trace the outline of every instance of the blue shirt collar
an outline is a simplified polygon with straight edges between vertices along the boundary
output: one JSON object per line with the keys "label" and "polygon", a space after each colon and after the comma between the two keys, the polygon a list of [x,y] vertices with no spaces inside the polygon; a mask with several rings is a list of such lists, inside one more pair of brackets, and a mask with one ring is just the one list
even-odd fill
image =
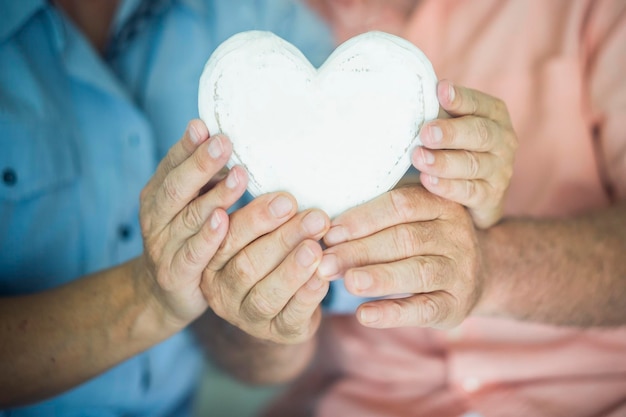
{"label": "blue shirt collar", "polygon": [[[40,10],[46,8],[49,3],[45,0],[0,0],[0,43],[4,41],[12,35],[35,14]],[[137,6],[140,0],[123,0],[119,8],[114,24],[114,30],[129,17]],[[192,9],[196,12],[204,15],[207,11],[207,5],[205,0],[176,0],[180,3]]]}
{"label": "blue shirt collar", "polygon": [[35,14],[41,9],[45,8],[48,3],[44,0],[0,0],[0,43],[4,41],[12,35],[18,30]]}

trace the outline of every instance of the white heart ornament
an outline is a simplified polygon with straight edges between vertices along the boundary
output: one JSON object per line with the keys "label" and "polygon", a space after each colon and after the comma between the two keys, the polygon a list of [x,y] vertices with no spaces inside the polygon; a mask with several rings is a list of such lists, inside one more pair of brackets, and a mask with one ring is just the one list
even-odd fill
{"label": "white heart ornament", "polygon": [[206,63],[199,85],[199,113],[212,135],[219,132],[226,134],[233,143],[233,153],[227,166],[240,165],[247,170],[249,177],[248,191],[255,196],[276,191],[289,191],[297,200],[300,209],[316,207],[326,211],[331,217],[373,198],[392,188],[409,168],[411,151],[419,144],[419,130],[424,123],[437,117],[439,106],[436,94],[437,79],[429,61],[419,49],[404,39],[383,32],[371,32],[352,38],[338,47],[317,71],[296,47],[270,32],[251,31],[237,34],[220,45]]}

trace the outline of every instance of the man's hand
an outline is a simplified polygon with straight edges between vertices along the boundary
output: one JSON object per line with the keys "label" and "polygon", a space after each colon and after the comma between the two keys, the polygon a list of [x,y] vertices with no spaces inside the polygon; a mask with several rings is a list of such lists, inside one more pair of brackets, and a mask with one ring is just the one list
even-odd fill
{"label": "man's hand", "polygon": [[333,220],[332,227],[324,239],[328,246],[318,270],[319,277],[333,279],[343,275],[346,287],[352,294],[365,297],[401,296],[398,298],[378,300],[362,304],[357,311],[358,321],[367,326],[380,328],[410,326],[425,326],[439,328],[450,328],[459,324],[471,311],[482,294],[482,262],[475,227],[469,214],[463,206],[434,195],[418,184],[395,189],[372,201],[350,210]]}
{"label": "man's hand", "polygon": [[190,122],[183,138],[172,147],[141,194],[140,221],[144,240],[143,271],[149,275],[157,302],[164,307],[165,317],[169,318],[175,326],[185,326],[205,311],[207,303],[200,289],[200,283],[203,271],[217,251],[227,233],[229,220],[226,210],[242,196],[246,188],[247,178],[244,170],[239,167],[232,168],[227,177],[212,185],[208,191],[204,192],[212,179],[225,166],[232,150],[231,145],[226,137],[219,135],[210,138],[206,126],[199,119]]}
{"label": "man's hand", "polygon": [[449,119],[438,119],[429,123],[423,127],[420,136],[423,146],[416,149],[412,156],[413,165],[421,172],[421,181],[425,188],[433,193],[468,207],[476,225],[481,228],[489,227],[499,221],[502,215],[504,197],[512,176],[514,156],[518,143],[506,106],[501,100],[475,90],[453,85],[448,81],[440,81],[438,88],[438,98],[443,109],[453,117]]}

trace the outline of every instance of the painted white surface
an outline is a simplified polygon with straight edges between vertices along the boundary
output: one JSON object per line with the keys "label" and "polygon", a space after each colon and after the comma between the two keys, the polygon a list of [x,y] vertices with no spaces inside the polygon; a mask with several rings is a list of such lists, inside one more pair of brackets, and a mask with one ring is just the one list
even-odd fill
{"label": "painted white surface", "polygon": [[349,208],[369,200],[393,187],[410,165],[410,153],[419,143],[418,131],[424,122],[437,117],[439,106],[436,96],[436,77],[430,63],[421,51],[408,41],[383,32],[371,32],[355,37],[339,46],[317,71],[297,48],[270,32],[251,31],[239,33],[223,43],[208,60],[200,80],[199,91],[199,113],[212,134],[223,132],[231,139],[235,148],[229,166],[238,164],[246,168],[250,176],[249,190],[254,196],[273,191],[289,191],[295,196],[301,209],[316,207],[323,209],[332,217]]}

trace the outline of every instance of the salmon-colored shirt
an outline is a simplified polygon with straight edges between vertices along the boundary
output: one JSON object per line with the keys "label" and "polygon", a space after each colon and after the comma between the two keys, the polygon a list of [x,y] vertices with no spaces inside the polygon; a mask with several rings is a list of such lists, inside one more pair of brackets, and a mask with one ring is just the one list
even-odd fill
{"label": "salmon-colored shirt", "polygon": [[[438,77],[491,94],[506,101],[520,143],[505,211],[508,216],[558,217],[584,212],[626,199],[626,1],[592,0],[424,0],[412,9],[409,1],[325,0],[314,2],[334,27],[338,42],[366,30],[377,29],[394,33],[413,41],[431,59]],[[316,400],[313,415],[321,417],[459,416],[472,411],[482,416],[574,417],[626,416],[626,328],[579,330],[499,319],[471,318],[452,331],[444,332],[427,329],[372,330],[360,326],[352,316],[333,316],[325,322],[339,366],[339,378]]]}

